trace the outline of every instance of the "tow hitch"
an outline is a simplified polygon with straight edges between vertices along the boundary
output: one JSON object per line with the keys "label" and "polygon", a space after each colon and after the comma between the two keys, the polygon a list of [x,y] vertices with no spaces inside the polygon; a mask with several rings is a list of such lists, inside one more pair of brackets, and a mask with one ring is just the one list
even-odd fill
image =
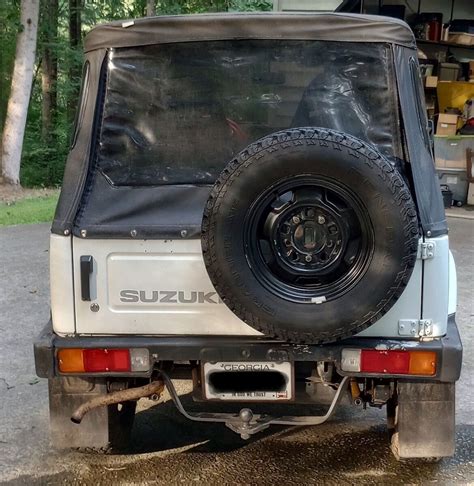
{"label": "tow hitch", "polygon": [[175,405],[180,413],[189,420],[200,422],[224,423],[230,429],[241,436],[242,439],[249,439],[251,435],[255,434],[266,429],[271,425],[280,425],[303,426],[319,425],[327,421],[332,415],[344,392],[347,388],[348,381],[349,377],[344,377],[341,382],[326,414],[322,416],[284,416],[278,417],[262,414],[254,414],[250,408],[242,408],[238,414],[232,413],[215,413],[201,412],[197,413],[187,412],[184,408],[182,404],[171,380],[166,373],[160,372],[163,381]]}

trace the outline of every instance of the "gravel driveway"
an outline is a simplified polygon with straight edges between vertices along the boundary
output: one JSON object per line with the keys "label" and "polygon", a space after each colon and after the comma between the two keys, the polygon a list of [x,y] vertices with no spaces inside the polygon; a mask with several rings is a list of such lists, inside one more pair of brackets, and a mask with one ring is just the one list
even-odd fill
{"label": "gravel driveway", "polygon": [[[462,376],[457,388],[457,455],[438,464],[419,463],[415,465],[395,462],[387,446],[384,411],[341,408],[333,420],[319,427],[307,428],[275,428],[248,441],[243,441],[223,426],[189,423],[178,415],[168,401],[159,402],[141,401],[134,430],[132,453],[125,455],[105,455],[74,452],[54,452],[48,446],[47,383],[35,377],[32,348],[32,341],[49,317],[48,286],[48,245],[49,225],[20,226],[0,229],[0,397],[0,482],[11,484],[111,484],[116,483],[191,484],[195,482],[206,484],[352,484],[411,483],[474,484],[474,395],[473,390],[474,356],[472,352],[474,340],[473,278],[474,270],[474,221],[450,219],[452,249],[457,263],[459,284],[458,324],[461,330],[465,352]],[[188,391],[184,383],[179,383],[180,394]]]}

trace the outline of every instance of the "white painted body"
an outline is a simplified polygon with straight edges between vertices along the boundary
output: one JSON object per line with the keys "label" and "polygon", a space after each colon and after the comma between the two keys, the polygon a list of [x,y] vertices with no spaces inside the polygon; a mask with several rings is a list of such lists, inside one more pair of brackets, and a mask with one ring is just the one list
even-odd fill
{"label": "white painted body", "polygon": [[[84,334],[115,335],[133,334],[142,335],[224,335],[255,336],[261,334],[239,319],[219,300],[205,269],[199,240],[98,240],[52,235],[51,240],[51,293],[53,328],[60,335]],[[432,337],[445,335],[448,313],[455,313],[456,299],[456,278],[454,262],[450,254],[448,236],[430,239],[436,245],[434,258],[426,260],[418,259],[408,285],[394,306],[376,323],[359,335],[399,338],[398,323],[400,319],[431,319],[433,323]],[[94,270],[91,276],[91,301],[82,301],[80,291],[80,259],[81,255],[92,255],[94,262]],[[169,302],[122,302],[120,294],[124,290],[144,291],[145,299],[157,298],[156,292],[171,291],[177,295],[168,294]],[[91,303],[98,304],[99,310],[95,313],[91,309]],[[172,302],[179,298],[187,303]],[[319,308],[315,304],[315,319]]]}

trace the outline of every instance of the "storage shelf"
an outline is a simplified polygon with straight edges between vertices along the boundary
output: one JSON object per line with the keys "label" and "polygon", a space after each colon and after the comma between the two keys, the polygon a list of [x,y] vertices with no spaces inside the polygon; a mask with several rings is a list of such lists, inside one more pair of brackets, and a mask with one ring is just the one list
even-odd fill
{"label": "storage shelf", "polygon": [[469,45],[453,43],[454,42],[440,41],[436,41],[420,39],[416,39],[417,44],[425,44],[442,46],[446,47],[461,48],[470,50],[474,50],[474,45]]}
{"label": "storage shelf", "polygon": [[442,135],[434,134],[435,139],[436,138],[445,139],[470,139],[474,138],[474,135]]}

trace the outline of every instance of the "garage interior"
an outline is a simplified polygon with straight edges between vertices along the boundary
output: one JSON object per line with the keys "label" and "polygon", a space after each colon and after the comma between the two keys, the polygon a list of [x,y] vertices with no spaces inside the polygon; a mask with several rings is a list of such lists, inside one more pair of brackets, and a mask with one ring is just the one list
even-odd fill
{"label": "garage interior", "polygon": [[382,15],[395,17],[406,21],[412,29],[417,39],[420,72],[424,87],[429,130],[432,136],[434,158],[447,216],[474,219],[474,10],[474,1],[467,0],[343,0],[273,0],[274,11],[297,12],[333,11]]}

